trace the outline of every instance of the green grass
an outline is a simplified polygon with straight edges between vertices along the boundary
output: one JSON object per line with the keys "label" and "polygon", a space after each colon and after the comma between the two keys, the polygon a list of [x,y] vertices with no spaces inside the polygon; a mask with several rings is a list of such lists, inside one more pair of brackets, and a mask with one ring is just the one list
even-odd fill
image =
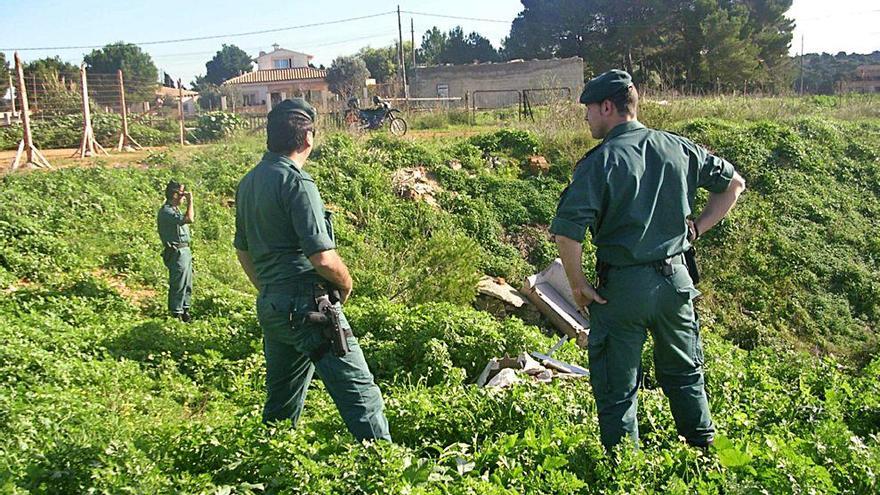
{"label": "green grass", "polygon": [[[619,452],[613,462],[603,456],[589,384],[584,380],[490,392],[469,385],[489,357],[549,347],[553,338],[514,317],[499,319],[472,308],[475,280],[484,273],[504,276],[515,284],[556,255],[545,230],[575,160],[593,144],[577,114],[472,137],[401,141],[383,133],[367,136],[323,135],[310,166],[329,208],[335,210],[340,251],[351,267],[357,289],[347,312],[384,394],[395,444],[360,445],[350,438],[320,382],[312,388],[299,429],[262,427],[263,363],[251,289],[236,263],[232,245],[234,188],[242,174],[260,158],[262,138],[252,137],[190,151],[151,152],[143,168],[75,168],[3,176],[0,188],[0,433],[0,489],[5,493],[687,493],[874,493],[880,468],[880,361],[876,336],[880,297],[880,126],[875,118],[836,119],[833,106],[806,116],[759,115],[765,107],[741,109],[730,121],[717,118],[715,100],[695,103],[683,121],[666,120],[667,125],[730,158],[747,179],[749,189],[732,215],[700,240],[704,298],[700,301],[711,408],[720,433],[719,449],[709,455],[687,448],[677,436],[667,403],[652,376],[650,343],[645,352],[646,382],[640,396],[641,452]],[[164,275],[154,224],[163,184],[173,176],[196,191],[197,221],[193,228],[196,275],[194,323],[188,326],[164,317]],[[397,198],[389,182],[393,170],[413,165],[430,169],[443,189],[436,207]],[[520,165],[536,150],[551,160],[550,174],[534,177]],[[586,366],[586,353],[567,345],[561,357]],[[674,119],[646,110],[645,120]]]}

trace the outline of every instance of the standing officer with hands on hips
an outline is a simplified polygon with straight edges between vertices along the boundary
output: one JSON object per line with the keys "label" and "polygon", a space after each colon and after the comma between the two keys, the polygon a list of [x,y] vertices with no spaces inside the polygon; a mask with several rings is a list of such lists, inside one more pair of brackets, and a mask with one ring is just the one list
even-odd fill
{"label": "standing officer with hands on hips", "polygon": [[[159,210],[157,216],[157,223],[158,233],[163,246],[162,259],[169,272],[168,289],[168,308],[172,316],[186,322],[191,320],[190,311],[193,283],[193,273],[192,254],[190,246],[191,235],[189,226],[194,220],[194,205],[191,191],[186,191],[184,185],[172,180],[167,185],[165,191],[166,201]],[[186,201],[186,211],[182,214],[179,208],[184,197]]]}
{"label": "standing officer with hands on hips", "polygon": [[[625,436],[638,446],[637,394],[641,381],[641,353],[648,328],[653,332],[656,377],[668,398],[678,433],[692,446],[709,447],[715,434],[704,386],[702,345],[693,300],[698,294],[684,259],[693,242],[719,222],[732,209],[746,184],[731,164],[685,138],[665,132],[649,129],[637,121],[638,94],[628,73],[614,69],[588,81],[579,101],[587,106],[587,117],[592,137],[604,140],[579,161],[569,186],[562,192],[550,230],[554,235],[576,303],[589,309],[591,326],[588,344],[590,379],[598,411],[601,441],[609,450]],[[596,247],[598,288],[587,281],[582,269],[582,246],[587,228]],[[710,191],[708,203],[694,222],[690,221],[697,187]]]}
{"label": "standing officer with hands on hips", "polygon": [[[317,371],[349,430],[358,439],[391,439],[380,390],[375,383],[359,346],[342,311],[342,305],[352,292],[352,280],[345,264],[337,253],[330,211],[326,211],[315,182],[304,167],[314,145],[316,111],[302,97],[282,101],[267,115],[267,151],[261,160],[239,183],[236,195],[236,228],[234,242],[240,264],[259,293],[257,301],[257,317],[262,328],[266,373],[267,397],[263,412],[264,423],[290,419],[294,425],[299,419],[313,374]],[[330,348],[325,327],[308,318],[319,310],[318,299],[333,311],[336,328],[344,334],[347,351],[338,354]],[[340,300],[328,303],[327,295],[337,292]]]}

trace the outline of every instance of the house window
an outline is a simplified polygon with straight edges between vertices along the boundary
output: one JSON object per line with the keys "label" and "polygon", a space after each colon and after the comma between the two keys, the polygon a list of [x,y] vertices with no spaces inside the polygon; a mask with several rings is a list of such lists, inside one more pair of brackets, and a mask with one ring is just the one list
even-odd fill
{"label": "house window", "polygon": [[281,69],[290,68],[290,59],[277,59],[273,61],[273,65],[275,69]]}
{"label": "house window", "polygon": [[249,94],[243,94],[242,97],[243,105],[246,106],[251,106],[256,105],[256,95],[252,93],[247,93]]}
{"label": "house window", "polygon": [[449,97],[449,88],[448,84],[437,84],[437,95],[438,97],[442,97],[444,98]]}

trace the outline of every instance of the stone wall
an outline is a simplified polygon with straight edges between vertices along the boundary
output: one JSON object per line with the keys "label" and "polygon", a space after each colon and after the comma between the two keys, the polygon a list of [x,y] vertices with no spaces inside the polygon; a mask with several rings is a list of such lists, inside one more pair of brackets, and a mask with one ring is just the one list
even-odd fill
{"label": "stone wall", "polygon": [[447,92],[447,96],[464,98],[467,92],[469,98],[474,98],[474,91],[499,90],[511,90],[503,93],[485,94],[477,93],[476,98],[477,107],[490,108],[517,104],[518,97],[516,92],[528,89],[553,88],[570,88],[570,92],[562,91],[537,91],[531,92],[533,99],[545,97],[552,93],[559,96],[564,95],[576,101],[584,85],[583,60],[578,57],[564,59],[536,60],[464,65],[447,65],[416,68],[414,76],[410,82],[410,94],[414,97],[438,97]]}

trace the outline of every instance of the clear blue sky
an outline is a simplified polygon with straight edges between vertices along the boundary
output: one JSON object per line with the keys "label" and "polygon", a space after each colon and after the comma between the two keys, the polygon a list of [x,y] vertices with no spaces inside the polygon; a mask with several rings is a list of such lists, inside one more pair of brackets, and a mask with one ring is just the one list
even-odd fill
{"label": "clear blue sky", "polygon": [[[150,0],[5,0],[2,8],[3,28],[0,32],[0,48],[50,47],[100,45],[116,41],[141,42],[228,34],[279,28],[367,15],[395,10],[399,3],[402,10],[435,14],[503,20],[503,23],[403,14],[404,39],[409,39],[409,19],[414,19],[417,44],[424,31],[435,25],[445,31],[459,24],[467,31],[477,31],[490,39],[497,47],[509,31],[510,22],[522,8],[519,0],[402,0],[398,1],[314,0],[281,1],[257,0]],[[314,63],[329,65],[335,56],[353,53],[363,46],[383,46],[393,43],[397,36],[397,20],[394,14],[327,26],[207,40],[144,46],[158,67],[187,83],[206,70],[204,65],[224,43],[236,44],[255,57],[260,50],[270,51],[273,44],[315,55]],[[805,35],[806,52],[827,51],[869,52],[880,48],[880,3],[875,0],[795,0],[790,14],[798,24],[791,53],[800,52],[801,33]],[[20,51],[24,61],[55,55],[78,65],[89,49]],[[6,51],[7,59],[12,60],[12,51]]]}

